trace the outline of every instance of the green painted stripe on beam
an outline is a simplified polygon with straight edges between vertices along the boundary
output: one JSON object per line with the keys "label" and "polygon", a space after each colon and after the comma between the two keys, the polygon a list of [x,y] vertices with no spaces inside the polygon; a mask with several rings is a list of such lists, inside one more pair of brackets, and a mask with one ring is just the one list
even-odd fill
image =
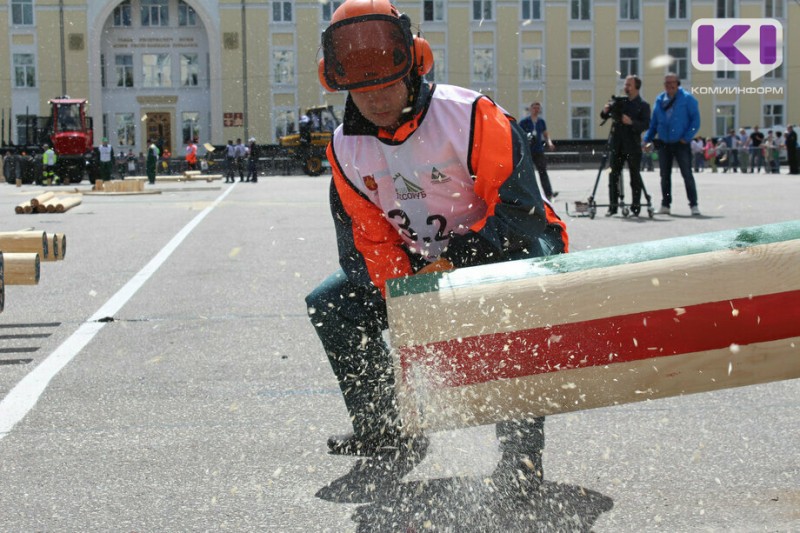
{"label": "green painted stripe on beam", "polygon": [[449,273],[438,273],[394,279],[387,282],[387,293],[391,298],[473,285],[508,282],[520,279],[573,272],[717,251],[755,246],[785,241],[800,239],[800,220],[759,226],[636,243],[559,255],[505,262],[460,269]]}

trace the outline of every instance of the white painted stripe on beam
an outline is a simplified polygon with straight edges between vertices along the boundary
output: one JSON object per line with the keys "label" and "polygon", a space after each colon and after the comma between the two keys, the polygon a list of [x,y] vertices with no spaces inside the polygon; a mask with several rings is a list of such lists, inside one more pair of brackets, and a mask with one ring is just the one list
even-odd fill
{"label": "white painted stripe on beam", "polygon": [[214,202],[195,217],[181,230],[135,275],[52,353],[10,390],[0,403],[0,441],[4,438],[13,428],[34,407],[52,379],[84,348],[105,325],[105,322],[97,322],[100,318],[113,317],[160,267],[203,219],[231,193],[233,186],[224,191]]}

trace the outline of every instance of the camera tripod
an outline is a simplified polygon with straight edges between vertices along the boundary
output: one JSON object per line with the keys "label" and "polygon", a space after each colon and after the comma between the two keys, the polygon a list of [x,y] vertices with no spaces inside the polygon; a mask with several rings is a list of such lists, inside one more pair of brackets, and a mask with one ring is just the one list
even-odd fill
{"label": "camera tripod", "polygon": [[[614,134],[615,124],[613,124],[606,143],[606,148],[601,160],[591,196],[588,199],[588,204],[585,205],[583,210],[588,212],[588,216],[593,220],[596,215],[598,207],[606,207],[613,208],[614,204],[599,204],[595,201],[597,190],[603,171],[610,160],[613,161],[612,156],[614,152],[612,145],[612,139]],[[624,198],[624,182],[623,178],[624,174],[620,168],[617,187],[618,194],[616,206],[620,210],[623,217],[627,218],[631,211],[631,206],[625,203]],[[649,218],[654,218],[655,209],[652,204],[651,197],[648,193],[643,181],[641,180],[642,193],[646,201],[639,206],[646,207]],[[580,205],[578,209],[580,212]]]}

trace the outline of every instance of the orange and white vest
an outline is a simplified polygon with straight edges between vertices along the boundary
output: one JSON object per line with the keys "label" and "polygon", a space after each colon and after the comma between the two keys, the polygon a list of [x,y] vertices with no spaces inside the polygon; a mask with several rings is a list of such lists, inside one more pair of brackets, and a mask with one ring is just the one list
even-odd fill
{"label": "orange and white vest", "polygon": [[486,215],[487,205],[474,191],[474,180],[465,164],[469,160],[470,136],[463,133],[470,128],[474,102],[483,95],[467,89],[446,85],[437,85],[425,117],[418,129],[403,144],[387,144],[372,136],[344,136],[341,125],[334,134],[333,145],[335,153],[346,153],[353,165],[344,165],[341,169],[352,185],[384,212],[388,220],[397,230],[412,252],[418,253],[430,261],[438,258],[446,244],[450,233],[465,234],[471,226]]}

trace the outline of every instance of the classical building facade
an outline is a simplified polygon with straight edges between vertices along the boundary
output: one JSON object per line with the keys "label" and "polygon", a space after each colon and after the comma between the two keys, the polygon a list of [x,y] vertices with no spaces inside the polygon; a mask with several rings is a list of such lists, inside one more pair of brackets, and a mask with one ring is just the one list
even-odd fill
{"label": "classical building facade", "polygon": [[[97,140],[107,136],[112,144],[141,151],[148,137],[161,138],[173,151],[191,137],[218,145],[239,137],[270,143],[295,125],[304,108],[328,103],[341,111],[345,95],[324,93],[317,80],[318,40],[339,0],[1,0],[0,27],[7,28],[7,37],[0,37],[0,105],[3,121],[3,139],[18,142],[27,117],[47,114],[47,100],[62,95],[89,99]],[[599,111],[612,94],[619,93],[625,74],[637,72],[644,80],[643,95],[651,102],[662,89],[663,74],[669,70],[677,71],[700,100],[704,135],[718,135],[735,126],[788,124],[800,120],[800,99],[789,97],[800,85],[800,54],[790,52],[789,28],[800,23],[800,5],[790,0],[426,0],[396,2],[401,11],[408,13],[431,44],[435,59],[432,80],[467,86],[488,94],[515,116],[521,116],[532,101],[542,102],[551,135],[556,139],[605,138],[608,126],[600,126]],[[698,71],[692,67],[690,33],[693,21],[703,18],[757,18],[774,17],[785,30],[783,65],[752,84],[747,72]],[[657,59],[666,55],[673,57],[671,65]]]}

